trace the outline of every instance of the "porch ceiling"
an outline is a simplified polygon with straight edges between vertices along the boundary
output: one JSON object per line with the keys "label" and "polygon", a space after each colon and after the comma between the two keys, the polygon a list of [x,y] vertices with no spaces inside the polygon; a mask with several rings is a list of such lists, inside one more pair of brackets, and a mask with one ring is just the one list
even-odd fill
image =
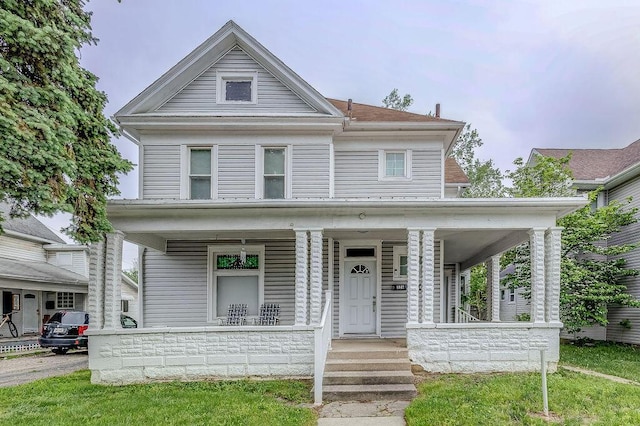
{"label": "porch ceiling", "polygon": [[586,204],[585,198],[547,198],[543,199],[392,199],[370,200],[251,200],[230,202],[223,200],[206,201],[182,200],[119,200],[110,202],[108,208],[109,218],[116,229],[124,232],[128,241],[141,245],[164,251],[168,240],[238,241],[243,240],[293,239],[297,229],[322,229],[325,236],[340,240],[361,240],[406,241],[408,229],[436,229],[435,238],[444,241],[445,262],[470,266],[528,239],[527,231],[533,228],[548,228],[554,226],[557,218]]}

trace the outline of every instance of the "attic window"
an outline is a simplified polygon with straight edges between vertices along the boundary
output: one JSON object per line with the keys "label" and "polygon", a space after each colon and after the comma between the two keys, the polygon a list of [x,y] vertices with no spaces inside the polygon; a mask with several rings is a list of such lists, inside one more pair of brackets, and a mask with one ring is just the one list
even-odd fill
{"label": "attic window", "polygon": [[218,97],[217,102],[222,104],[226,103],[237,104],[253,104],[257,103],[257,73],[220,72],[217,72],[217,85]]}

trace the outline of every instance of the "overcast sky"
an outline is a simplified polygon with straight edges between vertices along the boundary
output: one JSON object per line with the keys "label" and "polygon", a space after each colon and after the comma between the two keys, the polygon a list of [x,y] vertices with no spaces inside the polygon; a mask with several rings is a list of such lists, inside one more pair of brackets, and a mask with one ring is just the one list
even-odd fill
{"label": "overcast sky", "polygon": [[[577,0],[485,1],[481,0],[361,1],[326,1],[122,0],[94,0],[86,7],[93,11],[92,26],[99,43],[81,50],[81,63],[100,78],[98,87],[110,97],[106,112],[110,116],[231,19],[238,24],[324,96],[377,105],[394,88],[412,95],[415,101],[410,110],[417,113],[429,113],[441,102],[443,117],[467,122],[477,129],[485,144],[477,157],[494,160],[502,170],[509,169],[514,158],[527,157],[532,147],[583,148],[622,148],[640,137],[640,0]],[[122,197],[137,198],[137,169],[121,181]],[[114,141],[124,156],[137,163],[137,146],[125,139]]]}

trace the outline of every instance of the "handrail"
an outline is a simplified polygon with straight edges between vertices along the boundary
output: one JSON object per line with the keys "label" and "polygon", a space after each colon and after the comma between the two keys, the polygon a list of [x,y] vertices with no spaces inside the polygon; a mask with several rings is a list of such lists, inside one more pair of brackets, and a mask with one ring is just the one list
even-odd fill
{"label": "handrail", "polygon": [[480,320],[469,313],[458,307],[457,309],[459,321],[460,323],[464,323],[480,321]]}
{"label": "handrail", "polygon": [[331,291],[325,291],[325,304],[322,316],[319,324],[315,326],[314,337],[314,405],[322,405],[322,387],[323,377],[328,350],[331,349],[332,327],[331,315],[332,309]]}

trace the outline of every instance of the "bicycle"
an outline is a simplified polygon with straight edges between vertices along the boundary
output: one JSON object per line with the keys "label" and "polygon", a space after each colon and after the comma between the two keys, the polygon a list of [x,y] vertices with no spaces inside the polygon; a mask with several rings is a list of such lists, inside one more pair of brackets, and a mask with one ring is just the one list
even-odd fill
{"label": "bicycle", "polygon": [[1,323],[0,321],[0,329],[6,323],[8,326],[10,332],[13,337],[18,337],[18,333],[16,325],[12,322],[11,315],[16,312],[11,312],[2,315],[3,318]]}

